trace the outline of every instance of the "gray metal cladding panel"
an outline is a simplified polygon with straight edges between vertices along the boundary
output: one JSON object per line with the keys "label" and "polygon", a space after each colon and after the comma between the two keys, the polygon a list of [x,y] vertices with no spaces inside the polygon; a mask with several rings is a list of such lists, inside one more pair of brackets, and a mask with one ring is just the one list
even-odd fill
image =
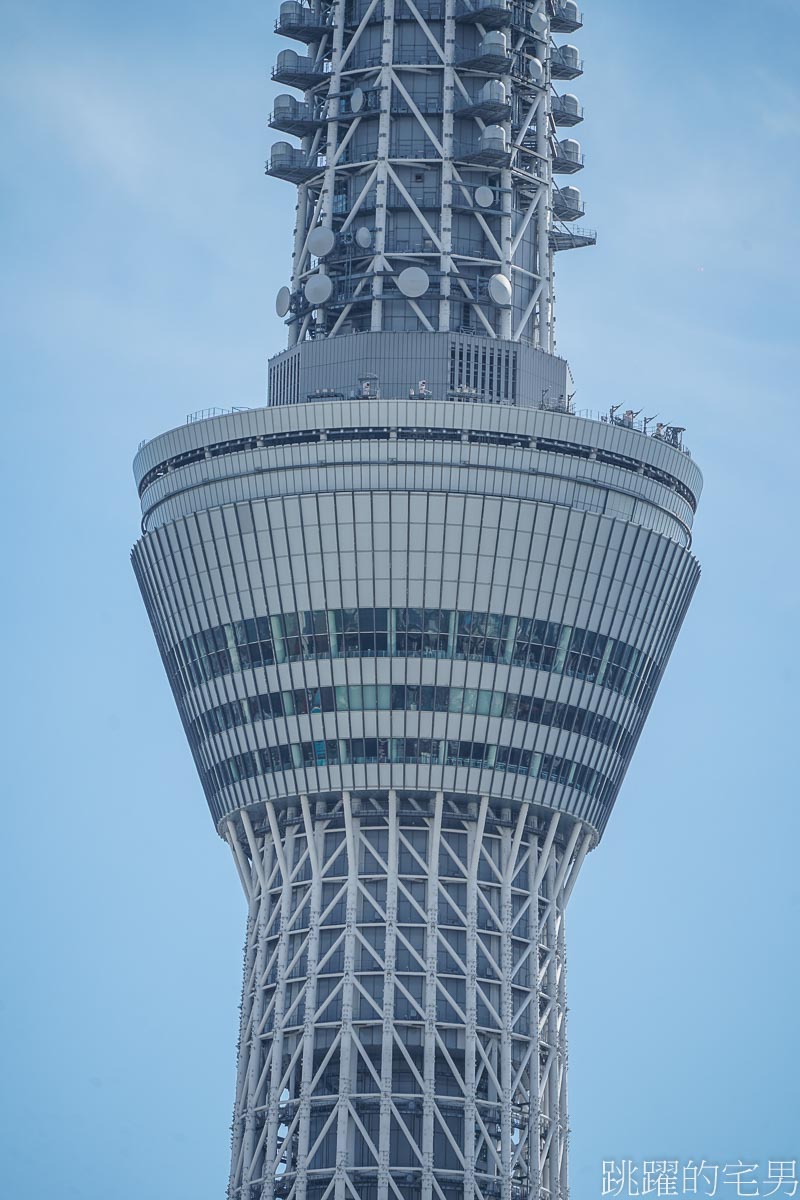
{"label": "gray metal cladding panel", "polygon": [[641,432],[593,418],[537,408],[529,409],[514,406],[440,400],[411,400],[404,398],[385,399],[319,400],[291,407],[255,408],[189,422],[145,442],[134,459],[134,474],[138,484],[152,467],[171,456],[240,437],[268,435],[302,429],[329,429],[344,426],[416,425],[422,427],[444,427],[540,435],[566,442],[579,442],[605,450],[620,452],[663,467],[676,475],[698,496],[703,483],[699,469],[690,456],[655,438],[643,436]]}
{"label": "gray metal cladding panel", "polygon": [[539,403],[544,393],[556,401],[567,397],[568,381],[566,360],[520,343],[478,335],[446,335],[410,330],[402,332],[379,332],[307,341],[274,357],[270,363],[270,407],[306,401],[319,391],[339,392],[345,397],[358,396],[359,380],[367,375],[377,378],[383,396],[406,397],[424,379],[436,399],[456,398],[460,389],[488,402],[531,406]]}
{"label": "gray metal cladding panel", "polygon": [[642,524],[688,545],[694,507],[701,488],[701,475],[688,455],[637,431],[565,414],[500,405],[419,401],[359,401],[318,403],[240,413],[188,424],[146,444],[136,458],[135,473],[140,487],[146,530],[189,513],[247,499],[339,489],[411,489],[517,496],[599,512]]}
{"label": "gray metal cladding panel", "polygon": [[145,523],[147,529],[192,512],[241,500],[349,489],[442,491],[518,497],[570,506],[619,518],[652,528],[688,546],[692,516],[690,506],[663,486],[602,465],[593,468],[591,476],[559,456],[483,447],[400,447],[388,445],[378,454],[373,446],[364,452],[361,442],[314,452],[299,447],[290,455],[262,452],[263,466],[245,466],[244,471],[208,482],[208,473],[195,465],[175,472],[168,484],[156,483],[151,492],[165,491],[167,499],[148,498]]}
{"label": "gray metal cladding panel", "polygon": [[[334,791],[351,786],[443,788],[562,808],[603,829],[653,695],[637,683],[614,692],[550,670],[523,670],[510,664],[361,656],[337,658],[306,655],[299,661],[226,669],[198,683],[181,672],[180,647],[190,638],[232,628],[234,623],[308,612],[360,609],[419,609],[486,614],[586,630],[626,646],[647,663],[653,687],[660,677],[697,580],[696,560],[676,542],[631,524],[556,506],[488,497],[414,493],[343,493],[246,502],[192,514],[144,536],[134,550],[134,564],[215,820],[233,806],[305,791]],[[530,722],[486,720],[467,713],[337,711],[324,717],[278,716],[204,736],[199,717],[241,697],[324,686],[360,687],[423,680],[434,686],[480,687],[494,693],[510,690],[574,708],[596,709],[626,733],[625,749]],[[269,764],[251,755],[277,752]],[[385,739],[365,749],[359,738]],[[394,761],[353,762],[369,755]]]}

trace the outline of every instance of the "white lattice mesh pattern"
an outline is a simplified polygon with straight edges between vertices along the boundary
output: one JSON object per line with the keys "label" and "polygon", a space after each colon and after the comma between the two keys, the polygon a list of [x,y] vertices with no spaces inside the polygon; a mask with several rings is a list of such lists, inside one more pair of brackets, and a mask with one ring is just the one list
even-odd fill
{"label": "white lattice mesh pattern", "polygon": [[339,800],[278,813],[268,804],[262,832],[256,832],[246,813],[226,828],[250,902],[230,1196],[237,1200],[357,1198],[361,1200],[462,1200],[526,1200],[530,1195],[559,1196],[566,1192],[566,1063],[563,910],[591,837],[579,824],[554,816],[546,827],[532,822],[527,808],[493,810],[487,799],[459,806],[440,795],[414,799],[389,796]]}

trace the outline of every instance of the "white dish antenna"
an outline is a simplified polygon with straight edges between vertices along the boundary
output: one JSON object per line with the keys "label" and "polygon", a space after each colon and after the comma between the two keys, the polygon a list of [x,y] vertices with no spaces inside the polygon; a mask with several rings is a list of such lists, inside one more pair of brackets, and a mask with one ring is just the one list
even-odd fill
{"label": "white dish antenna", "polygon": [[327,227],[320,226],[311,231],[308,240],[308,246],[310,253],[317,257],[324,257],[332,251],[336,242],[336,236],[333,230]]}
{"label": "white dish antenna", "polygon": [[430,279],[428,274],[422,267],[411,266],[404,269],[399,275],[397,281],[399,289],[404,296],[410,299],[415,299],[421,297],[427,292],[430,285]]}
{"label": "white dish antenna", "polygon": [[324,304],[331,296],[333,288],[333,284],[331,279],[328,275],[318,274],[313,274],[306,282],[304,288],[304,293],[307,300],[311,305],[316,306]]}
{"label": "white dish antenna", "polygon": [[533,32],[536,37],[541,40],[546,39],[548,28],[548,21],[546,15],[540,12],[533,12],[530,17],[530,25]]}
{"label": "white dish antenna", "polygon": [[489,280],[488,285],[488,294],[493,303],[499,307],[504,308],[510,307],[512,303],[512,286],[509,280],[504,276],[500,274],[493,274]]}

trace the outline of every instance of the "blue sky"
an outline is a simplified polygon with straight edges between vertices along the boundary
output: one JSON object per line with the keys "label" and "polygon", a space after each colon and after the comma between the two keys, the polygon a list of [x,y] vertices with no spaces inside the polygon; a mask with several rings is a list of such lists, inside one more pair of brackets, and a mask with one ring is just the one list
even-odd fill
{"label": "blue sky", "polygon": [[[272,298],[288,277],[293,204],[291,186],[264,179],[276,4],[6,0],[0,6],[0,224],[2,228],[5,431],[0,447],[5,495],[5,818],[0,867],[3,956],[0,1145],[0,1196],[58,1195],[63,1200],[219,1200],[226,1180],[244,910],[233,868],[212,830],[127,559],[139,522],[129,462],[139,442],[206,406],[257,405],[264,394],[266,356],[284,345]],[[795,78],[800,12],[795,0],[679,6],[587,0],[586,77],[575,87],[586,104],[584,189],[598,248],[561,256],[558,283],[559,349],[572,361],[580,407],[602,410],[617,402],[682,424],[707,481],[694,544],[704,568],[702,583],[602,847],[588,859],[570,907],[570,1045],[573,1193],[599,1197],[601,1159],[696,1158],[717,1162],[800,1158],[798,1059],[798,589],[795,449],[800,95]]]}

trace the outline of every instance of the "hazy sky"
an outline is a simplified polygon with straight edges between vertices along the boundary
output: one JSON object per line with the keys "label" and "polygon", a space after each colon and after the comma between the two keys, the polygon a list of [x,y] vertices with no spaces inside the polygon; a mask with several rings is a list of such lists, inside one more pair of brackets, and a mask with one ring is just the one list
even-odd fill
{"label": "hazy sky", "polygon": [[[245,905],[226,849],[214,834],[128,563],[139,520],[130,464],[138,443],[205,407],[260,404],[267,356],[285,344],[272,299],[289,274],[293,187],[265,177],[276,3],[169,0],[0,0],[0,219],[2,226],[5,433],[0,444],[5,492],[4,823],[0,869],[3,932],[0,1197],[104,1200],[222,1200],[226,1179]],[[600,1196],[600,1160],[618,1158],[761,1162],[800,1158],[798,1059],[798,728],[797,313],[800,98],[796,82],[800,18],[798,0],[714,0],[688,5],[586,0],[585,77],[574,87],[586,104],[584,191],[599,247],[559,257],[559,349],[571,360],[582,409],[621,403],[682,425],[707,482],[695,534],[704,577],[602,847],[588,859],[570,907],[570,1047],[573,1190],[577,1200]]]}

